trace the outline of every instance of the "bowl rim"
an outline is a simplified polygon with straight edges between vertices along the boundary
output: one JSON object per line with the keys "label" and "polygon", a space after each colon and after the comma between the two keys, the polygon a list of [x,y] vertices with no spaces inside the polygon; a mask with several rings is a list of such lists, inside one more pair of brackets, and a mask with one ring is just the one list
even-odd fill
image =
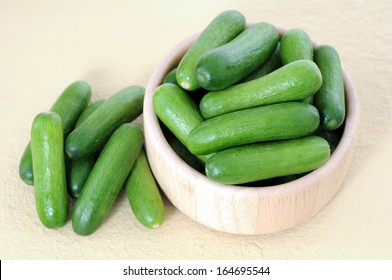
{"label": "bowl rim", "polygon": [[[346,104],[346,114],[342,136],[335,150],[331,155],[330,159],[322,166],[295,180],[281,184],[265,186],[252,186],[251,189],[256,189],[259,195],[265,197],[280,195],[299,191],[314,184],[321,178],[328,176],[330,169],[343,159],[346,154],[347,147],[354,145],[360,119],[359,102],[353,82],[349,74],[345,69],[342,62]],[[194,176],[200,176],[203,183],[209,184],[209,188],[214,187],[220,190],[237,192],[246,196],[246,192],[238,192],[240,190],[244,190],[244,186],[225,184],[213,181],[203,174],[194,169],[179,157],[172,149],[168,143],[159,125],[158,118],[153,110],[152,97],[156,89],[161,83],[166,74],[176,66],[186,51],[201,33],[201,30],[185,38],[172,47],[160,61],[150,77],[146,87],[146,94],[143,109],[144,124],[148,123],[156,128],[157,138],[162,138],[163,148],[169,152],[168,156],[170,160],[175,160],[179,170],[184,168]],[[274,25],[281,37],[289,29]],[[315,41],[311,40],[314,47],[320,46]],[[253,23],[248,23],[247,26],[251,25]]]}

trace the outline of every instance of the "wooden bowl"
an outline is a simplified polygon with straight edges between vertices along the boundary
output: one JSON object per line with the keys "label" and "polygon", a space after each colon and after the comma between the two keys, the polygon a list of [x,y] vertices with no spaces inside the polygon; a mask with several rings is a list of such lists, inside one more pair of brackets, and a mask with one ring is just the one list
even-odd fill
{"label": "wooden bowl", "polygon": [[[344,79],[346,95],[346,119],[341,139],[337,147],[326,164],[302,177],[291,182],[278,185],[263,187],[247,187],[221,184],[213,181],[189,166],[172,150],[164,136],[153,108],[152,98],[155,90],[161,83],[166,74],[176,66],[186,51],[201,33],[196,33],[177,44],[163,59],[154,71],[147,84],[144,106],[143,120],[147,153],[150,165],[155,177],[164,193],[174,206],[194,220],[208,227],[228,233],[253,235],[275,232],[293,227],[306,221],[314,215],[332,199],[340,187],[351,159],[357,129],[359,122],[359,107],[356,92],[348,73],[344,70]],[[281,36],[286,30],[282,28],[277,28]]]}

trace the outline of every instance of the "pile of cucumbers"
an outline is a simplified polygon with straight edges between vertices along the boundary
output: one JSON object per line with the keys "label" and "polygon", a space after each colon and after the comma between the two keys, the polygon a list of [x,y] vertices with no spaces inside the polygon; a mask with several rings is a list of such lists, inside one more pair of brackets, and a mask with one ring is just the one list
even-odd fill
{"label": "pile of cucumbers", "polygon": [[171,146],[187,163],[213,180],[224,184],[257,185],[285,182],[295,179],[323,165],[330,157],[340,139],[345,116],[345,95],[342,69],[338,53],[332,46],[322,45],[315,48],[307,33],[301,29],[291,29],[281,36],[273,25],[263,22],[247,25],[245,18],[239,11],[230,10],[221,13],[211,21],[181,59],[177,67],[170,71],[156,90],[153,97],[154,109]]}
{"label": "pile of cucumbers", "polygon": [[27,184],[34,185],[37,213],[43,225],[48,228],[59,228],[65,225],[69,217],[70,197],[76,200],[72,212],[72,225],[75,232],[80,235],[89,235],[96,231],[103,223],[122,187],[124,188],[134,215],[145,227],[154,228],[162,224],[164,217],[164,207],[159,190],[149,166],[143,144],[144,140],[142,128],[131,122],[142,113],[145,88],[138,86],[130,86],[116,93],[106,100],[99,100],[90,104],[91,94],[91,86],[83,81],[76,81],[66,88],[49,111],[40,113],[34,118],[31,129],[31,141],[27,146],[20,161],[19,171],[21,179]]}

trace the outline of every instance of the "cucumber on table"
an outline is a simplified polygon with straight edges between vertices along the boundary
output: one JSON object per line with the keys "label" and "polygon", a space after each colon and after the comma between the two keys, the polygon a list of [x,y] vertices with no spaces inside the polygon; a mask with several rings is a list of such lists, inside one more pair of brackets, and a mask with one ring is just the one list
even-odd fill
{"label": "cucumber on table", "polygon": [[208,90],[220,90],[228,87],[236,83],[251,73],[263,64],[273,53],[277,46],[279,39],[279,35],[275,27],[268,23],[261,22],[250,26],[233,40],[219,47],[209,50],[200,57],[196,69],[197,79],[200,86]]}
{"label": "cucumber on table", "polygon": [[[67,167],[67,177],[68,188],[70,195],[74,198],[78,197],[84,184],[88,177],[95,163],[97,157],[95,153],[76,160],[69,160]],[[99,100],[90,104],[83,112],[80,116],[75,126],[75,128],[85,121],[95,110],[103,104],[104,100]]]}
{"label": "cucumber on table", "polygon": [[229,10],[221,13],[211,21],[209,25],[205,28],[201,34],[185,54],[179,63],[176,76],[178,84],[184,89],[192,92],[200,87],[197,80],[195,69],[196,71],[196,66],[201,56],[207,51],[229,42],[233,39],[245,29],[246,21],[244,16],[239,11]]}
{"label": "cucumber on table", "polygon": [[285,65],[291,62],[304,59],[313,61],[313,45],[308,34],[304,30],[296,28],[297,29],[292,29],[287,31],[282,37],[281,42],[280,54],[283,65]]}
{"label": "cucumber on table", "polygon": [[[89,84],[83,81],[76,81],[67,87],[58,98],[51,108],[50,111],[57,113],[61,117],[63,128],[63,134],[65,138],[70,133],[83,110],[87,107],[91,97],[91,88]],[[33,172],[33,168],[30,142],[26,147],[19,163],[19,173],[20,177],[27,185],[34,185]]]}
{"label": "cucumber on table", "polygon": [[80,235],[90,235],[98,229],[107,216],[136,159],[142,147],[143,141],[143,135],[141,130],[137,125],[129,123],[125,123],[118,128],[112,135],[106,144],[91,172],[75,204],[72,217],[72,225],[75,232]]}
{"label": "cucumber on table", "polygon": [[125,189],[132,211],[139,222],[148,228],[157,228],[163,223],[164,219],[165,211],[161,195],[149,165],[145,150],[142,148],[128,177],[125,184]]}
{"label": "cucumber on table", "polygon": [[235,146],[258,142],[296,138],[308,135],[314,132],[319,127],[319,114],[317,110],[314,106],[300,102],[286,102],[232,112],[209,119],[196,126],[189,134],[186,145],[193,154],[200,155],[213,153]]}
{"label": "cucumber on table", "polygon": [[72,159],[78,159],[90,155],[96,151],[107,141],[114,131],[124,123],[132,121],[142,113],[145,88],[138,86],[130,86],[113,95],[108,99],[96,110],[79,126],[72,131],[67,138],[65,144],[65,150],[68,156]]}
{"label": "cucumber on table", "polygon": [[33,171],[36,207],[38,215],[43,225],[48,228],[58,228],[63,226],[67,222],[69,209],[68,198],[63,144],[64,142],[62,121],[59,114],[52,112],[38,114],[33,121],[31,132],[31,151],[34,168]]}
{"label": "cucumber on table", "polygon": [[200,103],[200,109],[202,116],[206,119],[227,113],[243,109],[276,103],[291,101],[299,101],[312,95],[319,89],[322,83],[322,76],[317,66],[314,62],[306,60],[299,60],[288,64],[274,71],[267,75],[254,80],[232,86],[226,89],[219,91],[212,91],[206,94],[202,99]]}
{"label": "cucumber on table", "polygon": [[314,59],[320,70],[323,78],[323,82],[319,91],[315,93],[314,102],[320,113],[321,121],[321,127],[326,130],[334,130],[338,128],[343,124],[345,117],[345,96],[343,74],[340,59],[336,49],[328,45],[321,45],[315,49]]}
{"label": "cucumber on table", "polygon": [[306,137],[287,140],[269,142],[238,146],[215,153],[207,162],[205,167],[207,177],[215,181],[226,184],[239,184],[283,176],[298,174],[313,170],[323,165],[330,158],[330,148],[327,141],[320,137],[316,136],[306,136]]}

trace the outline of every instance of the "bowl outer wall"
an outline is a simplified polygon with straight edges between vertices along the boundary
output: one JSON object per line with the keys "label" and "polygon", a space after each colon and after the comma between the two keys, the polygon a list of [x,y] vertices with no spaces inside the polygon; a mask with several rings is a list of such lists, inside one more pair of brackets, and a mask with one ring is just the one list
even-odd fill
{"label": "bowl outer wall", "polygon": [[[349,74],[343,68],[346,97],[346,119],[342,138],[328,162],[321,167],[298,179],[284,184],[266,187],[245,187],[220,184],[209,179],[186,164],[170,147],[160,129],[158,119],[153,109],[152,97],[155,91],[167,73],[176,66],[186,51],[201,33],[196,33],[183,40],[168,52],[153,72],[147,84],[144,103],[143,120],[147,154],[151,168],[158,183],[165,194],[175,207],[194,220],[213,229],[229,233],[253,235],[271,233],[293,227],[306,221],[314,215],[332,199],[341,186],[351,158],[357,130],[359,123],[359,107],[356,92]],[[281,36],[287,31],[283,28],[276,27]]]}

